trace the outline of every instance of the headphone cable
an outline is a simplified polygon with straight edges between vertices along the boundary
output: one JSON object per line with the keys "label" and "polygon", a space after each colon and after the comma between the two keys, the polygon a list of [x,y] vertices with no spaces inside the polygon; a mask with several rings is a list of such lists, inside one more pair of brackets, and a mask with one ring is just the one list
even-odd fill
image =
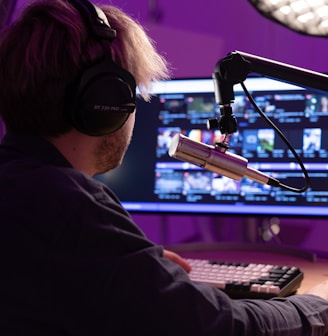
{"label": "headphone cable", "polygon": [[298,163],[304,175],[305,182],[305,186],[304,187],[300,189],[289,186],[282,183],[279,183],[279,187],[283,188],[283,189],[298,193],[302,193],[306,191],[310,186],[310,179],[307,171],[300,157],[295,150],[289,141],[286,137],[281,131],[265,114],[258,106],[244,84],[244,82],[240,83],[247,97],[256,110],[265,120],[277,133],[287,146],[288,148],[292,153],[294,157]]}

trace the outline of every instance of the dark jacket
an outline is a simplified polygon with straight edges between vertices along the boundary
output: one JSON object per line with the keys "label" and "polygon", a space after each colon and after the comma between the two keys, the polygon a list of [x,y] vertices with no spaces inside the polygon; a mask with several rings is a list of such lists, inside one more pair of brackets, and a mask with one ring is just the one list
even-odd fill
{"label": "dark jacket", "polygon": [[162,257],[163,249],[149,241],[135,224],[112,191],[98,181],[72,168],[63,156],[49,143],[37,137],[26,135],[7,134],[0,149],[0,336],[50,336],[54,335],[91,336],[137,335],[172,336],[247,335],[251,336],[264,335],[323,335],[328,331],[328,302],[312,295],[299,295],[284,299],[276,299],[264,301],[232,300],[221,291],[208,285],[192,283],[183,268]]}

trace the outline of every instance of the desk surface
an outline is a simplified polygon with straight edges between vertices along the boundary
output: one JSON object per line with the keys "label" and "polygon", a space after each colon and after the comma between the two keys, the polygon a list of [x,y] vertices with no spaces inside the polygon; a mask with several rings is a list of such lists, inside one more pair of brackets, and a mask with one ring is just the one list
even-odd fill
{"label": "desk surface", "polygon": [[201,245],[181,245],[171,246],[166,247],[176,252],[185,257],[223,261],[261,263],[279,265],[294,266],[299,267],[304,274],[304,278],[300,287],[297,293],[304,293],[311,287],[325,280],[328,280],[328,259],[318,258],[315,260],[306,259],[304,255],[302,255],[302,251],[293,250],[279,251],[279,249],[273,249],[273,251],[262,251],[253,246],[253,250],[250,250],[249,247],[245,249],[242,245],[240,249],[236,249],[235,245],[233,245],[229,248],[225,244],[223,249],[220,249],[220,244],[214,245],[209,247],[204,244],[203,249]]}

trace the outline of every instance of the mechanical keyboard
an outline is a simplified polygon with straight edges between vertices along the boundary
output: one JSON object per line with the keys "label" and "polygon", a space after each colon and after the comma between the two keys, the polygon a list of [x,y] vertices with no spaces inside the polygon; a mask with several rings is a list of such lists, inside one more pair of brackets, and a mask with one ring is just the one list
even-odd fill
{"label": "mechanical keyboard", "polygon": [[188,261],[192,268],[189,274],[190,279],[194,281],[206,283],[214,286],[222,290],[232,298],[235,299],[249,298],[254,299],[269,299],[275,297],[285,297],[295,293],[300,286],[304,276],[300,269],[296,267],[264,264],[228,262],[224,262],[189,258]]}

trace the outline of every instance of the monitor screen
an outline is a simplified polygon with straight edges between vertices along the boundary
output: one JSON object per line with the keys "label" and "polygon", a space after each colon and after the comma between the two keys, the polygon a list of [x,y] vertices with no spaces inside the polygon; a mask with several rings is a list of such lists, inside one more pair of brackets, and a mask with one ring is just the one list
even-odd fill
{"label": "monitor screen", "polygon": [[[105,174],[95,177],[110,187],[118,196],[127,210],[133,213],[139,212],[168,213],[254,215],[279,216],[328,216],[328,94],[320,93],[261,76],[246,78],[245,85],[257,104],[285,135],[302,160],[310,177],[310,187],[305,193],[297,193],[263,184],[244,178],[236,180],[203,169],[198,166],[172,158],[167,153],[174,134],[180,133],[192,139],[211,145],[221,141],[223,136],[218,129],[207,130],[207,119],[219,117],[219,108],[215,103],[213,79],[175,79],[154,83],[152,100],[148,103],[138,98],[135,129],[132,141],[121,166]],[[304,187],[304,177],[299,165],[286,145],[272,128],[255,110],[239,84],[234,86],[235,99],[232,108],[237,121],[237,131],[230,137],[229,151],[248,159],[248,167],[254,168],[277,179],[284,184],[297,188]]]}

